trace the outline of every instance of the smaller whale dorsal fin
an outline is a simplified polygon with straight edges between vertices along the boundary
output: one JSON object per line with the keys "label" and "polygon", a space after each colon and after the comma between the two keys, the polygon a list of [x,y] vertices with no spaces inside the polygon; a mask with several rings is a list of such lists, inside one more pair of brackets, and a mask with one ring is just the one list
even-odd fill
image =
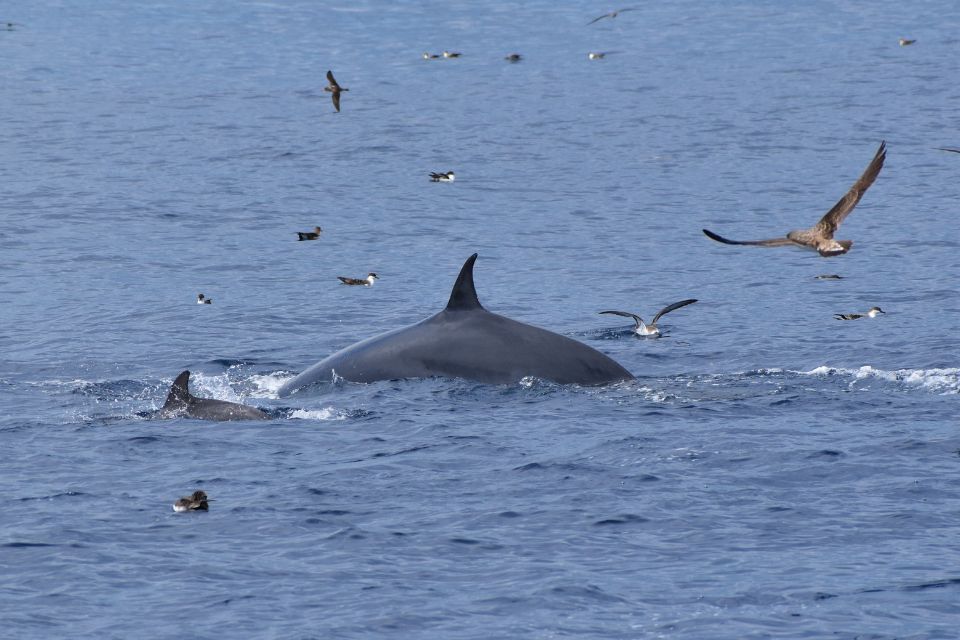
{"label": "smaller whale dorsal fin", "polygon": [[478,299],[474,285],[473,270],[474,264],[479,254],[474,253],[465,262],[454,285],[447,305],[445,310],[460,310],[483,309]]}
{"label": "smaller whale dorsal fin", "polygon": [[190,371],[187,370],[180,373],[174,381],[163,408],[166,409],[183,406],[189,404],[190,396],[188,389]]}

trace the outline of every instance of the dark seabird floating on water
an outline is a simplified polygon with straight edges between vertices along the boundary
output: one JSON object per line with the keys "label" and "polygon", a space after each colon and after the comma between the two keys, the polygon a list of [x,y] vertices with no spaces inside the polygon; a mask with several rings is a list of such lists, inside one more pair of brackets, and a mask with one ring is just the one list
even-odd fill
{"label": "dark seabird floating on water", "polygon": [[605,18],[609,18],[612,19],[617,17],[620,13],[633,10],[636,10],[637,7],[629,7],[616,10],[602,15],[594,19],[587,23],[587,26],[591,25]]}
{"label": "dark seabird floating on water", "polygon": [[822,274],[815,276],[815,279],[822,280],[838,280],[842,279],[842,276],[835,274]]}
{"label": "dark seabird floating on water", "polygon": [[332,71],[328,70],[326,76],[330,85],[324,88],[324,91],[331,92],[333,104],[337,112],[340,112],[340,94],[344,91],[349,91],[349,89],[341,87],[334,78]]}
{"label": "dark seabird floating on water", "polygon": [[173,508],[174,512],[201,511],[208,511],[208,497],[204,491],[198,490],[189,496],[181,498],[174,503]]}
{"label": "dark seabird floating on water", "polygon": [[864,314],[859,314],[855,313],[851,314],[834,314],[834,318],[838,320],[854,320],[866,317],[873,318],[880,314],[886,314],[880,307],[875,306],[870,309]]}
{"label": "dark seabird floating on water", "polygon": [[344,285],[361,286],[372,286],[375,280],[379,278],[376,273],[370,272],[366,278],[353,278],[338,276],[338,278]]}
{"label": "dark seabird floating on water", "polygon": [[658,320],[664,315],[672,311],[696,302],[696,299],[687,299],[669,305],[660,310],[649,324],[644,323],[640,316],[628,312],[608,310],[599,312],[601,314],[609,314],[632,318],[636,324],[634,331],[637,335],[644,336],[659,336],[661,332],[657,325]]}
{"label": "dark seabird floating on water", "polygon": [[512,53],[507,55],[504,59],[512,63],[516,63],[522,61],[522,55],[518,53]]}
{"label": "dark seabird floating on water", "polygon": [[317,240],[322,232],[322,227],[316,226],[312,232],[297,232],[298,237],[298,241],[302,241]]}
{"label": "dark seabird floating on water", "polygon": [[883,166],[886,155],[885,142],[881,142],[876,154],[864,172],[848,191],[821,219],[817,224],[809,229],[791,231],[785,237],[766,240],[750,241],[738,241],[724,238],[706,229],[702,229],[703,233],[717,242],[734,245],[750,245],[770,247],[785,246],[801,246],[816,250],[824,257],[842,255],[852,247],[852,240],[834,240],[834,234],[842,222],[854,208],[874,181]]}
{"label": "dark seabird floating on water", "polygon": [[430,178],[432,182],[451,182],[455,181],[455,175],[454,171],[450,171],[445,173],[430,172]]}

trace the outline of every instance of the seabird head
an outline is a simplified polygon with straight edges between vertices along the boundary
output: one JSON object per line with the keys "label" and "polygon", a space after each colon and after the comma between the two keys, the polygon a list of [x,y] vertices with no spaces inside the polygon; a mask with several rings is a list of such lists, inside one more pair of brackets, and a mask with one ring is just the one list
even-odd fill
{"label": "seabird head", "polygon": [[875,306],[868,310],[867,315],[872,318],[877,316],[879,314],[883,314],[887,313],[879,307]]}
{"label": "seabird head", "polygon": [[204,294],[203,293],[199,293],[197,297],[197,303],[200,304],[212,304],[212,299],[206,298]]}
{"label": "seabird head", "polygon": [[367,278],[369,280],[370,280],[379,279],[379,277],[376,273],[372,272],[369,272]]}

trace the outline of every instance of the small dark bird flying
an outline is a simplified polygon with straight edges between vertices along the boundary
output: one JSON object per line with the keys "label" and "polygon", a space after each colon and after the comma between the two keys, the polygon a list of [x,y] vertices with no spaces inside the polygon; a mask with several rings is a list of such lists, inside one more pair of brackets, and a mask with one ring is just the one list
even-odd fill
{"label": "small dark bird flying", "polygon": [[332,73],[332,71],[328,70],[326,76],[329,82],[328,86],[324,88],[324,91],[331,92],[333,104],[337,112],[340,112],[340,94],[345,91],[349,91],[349,89],[340,86],[335,79]]}

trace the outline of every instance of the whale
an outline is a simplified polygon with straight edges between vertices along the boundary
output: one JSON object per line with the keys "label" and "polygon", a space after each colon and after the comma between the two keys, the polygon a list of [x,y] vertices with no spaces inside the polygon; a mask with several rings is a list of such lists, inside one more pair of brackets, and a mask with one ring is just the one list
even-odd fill
{"label": "whale", "polygon": [[475,252],[463,265],[444,309],[420,322],[363,340],[330,355],[285,383],[278,391],[279,397],[286,397],[307,387],[340,379],[351,382],[368,383],[383,380],[439,377],[464,379],[489,384],[513,384],[528,376],[563,384],[598,385],[633,379],[633,375],[610,357],[576,340],[490,312],[481,305],[475,289],[473,271],[477,256]]}
{"label": "whale", "polygon": [[217,421],[256,420],[269,420],[270,416],[259,409],[246,405],[219,400],[193,396],[188,390],[190,371],[186,369],[177,376],[172,385],[163,407],[149,416],[155,419],[167,419],[181,417]]}

